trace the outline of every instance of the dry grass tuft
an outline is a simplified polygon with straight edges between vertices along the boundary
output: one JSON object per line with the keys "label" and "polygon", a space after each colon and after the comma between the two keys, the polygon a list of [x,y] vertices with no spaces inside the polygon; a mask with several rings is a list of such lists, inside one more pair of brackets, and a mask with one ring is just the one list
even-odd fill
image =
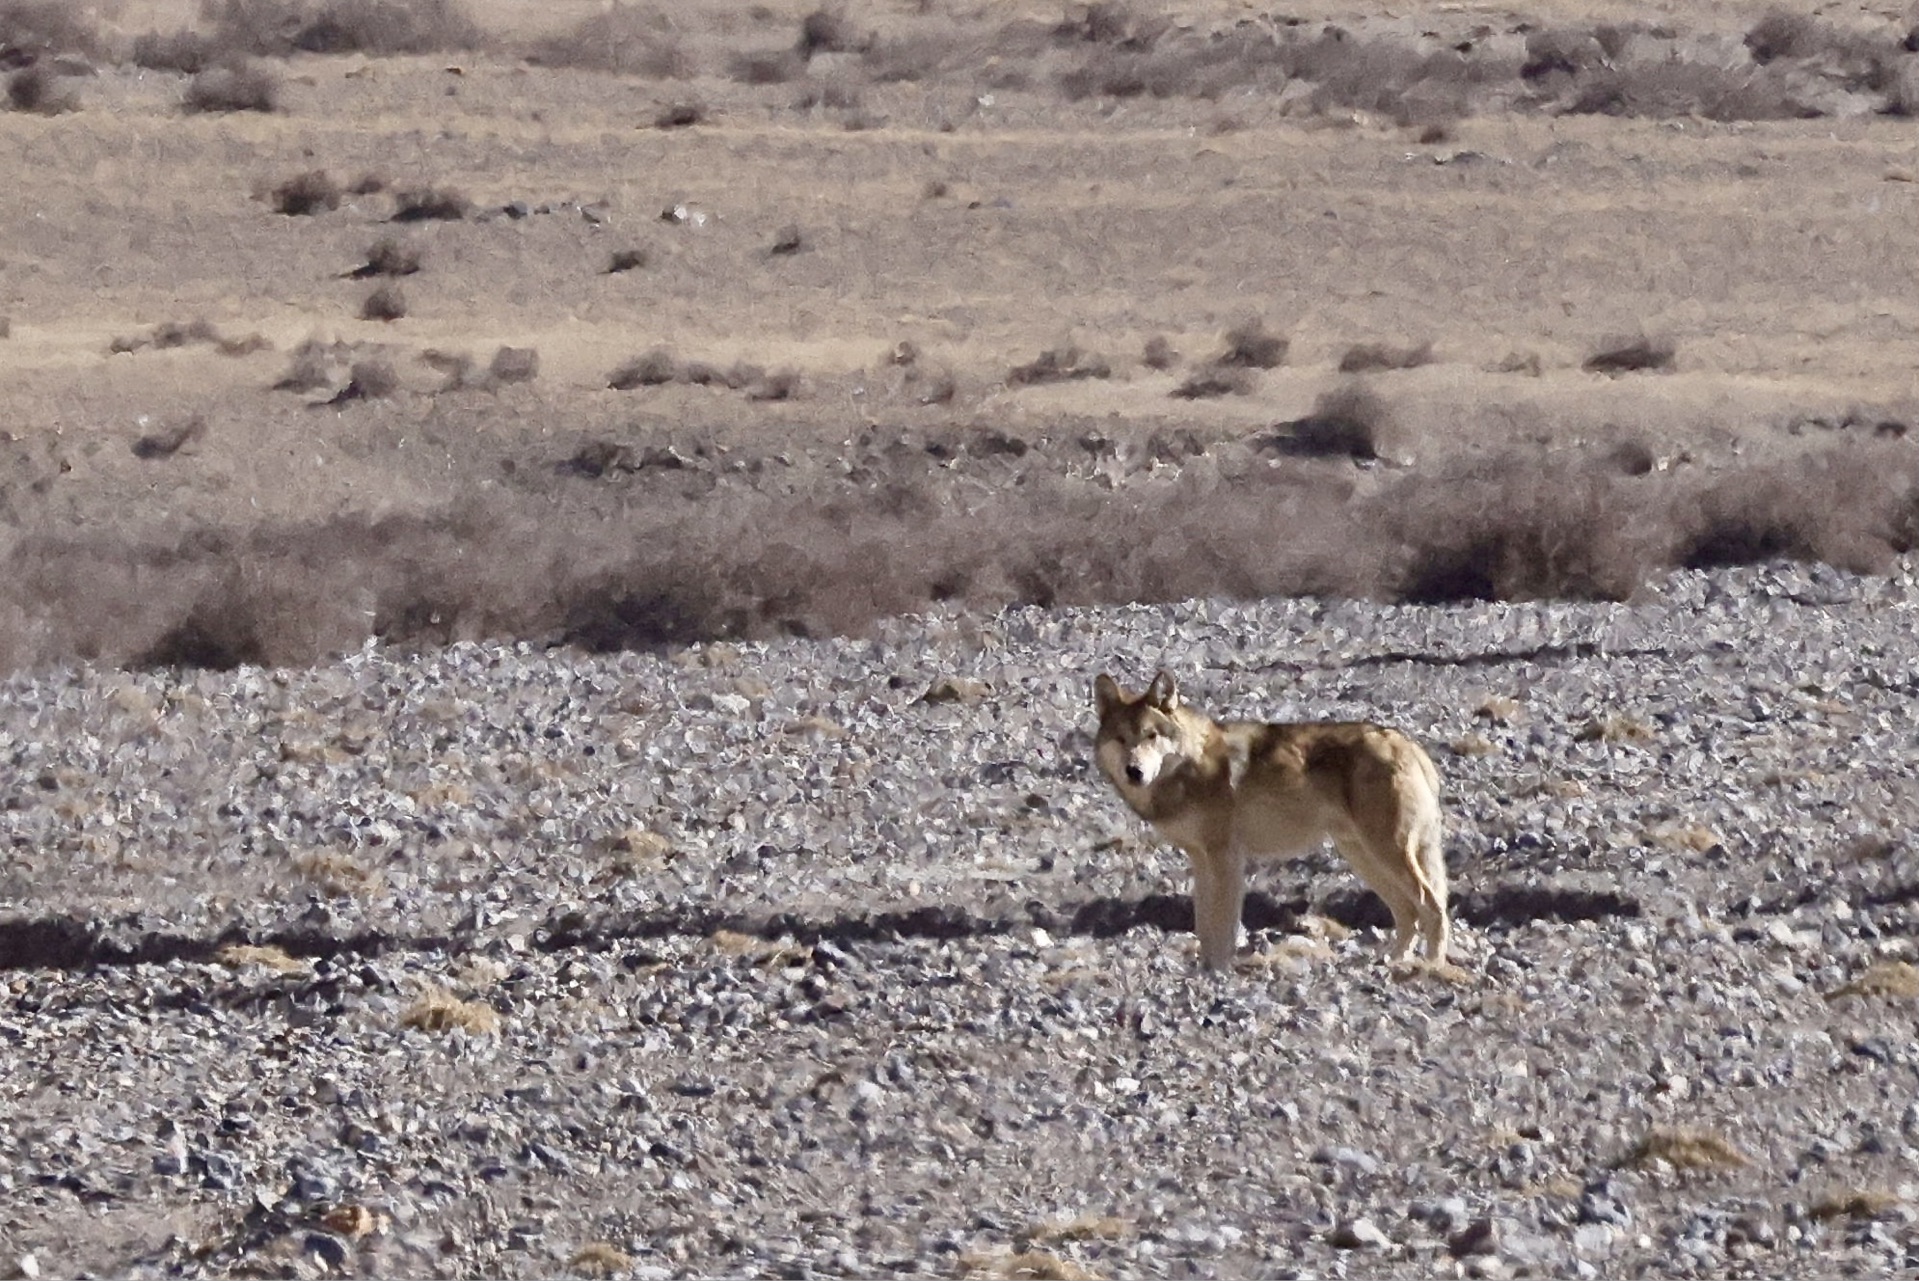
{"label": "dry grass tuft", "polygon": [[433,1033],[440,1033],[461,1030],[471,1035],[495,1034],[501,1026],[500,1015],[490,1006],[482,1002],[462,1000],[442,987],[427,985],[412,1005],[401,1016],[402,1025]]}
{"label": "dry grass tuft", "polygon": [[594,1241],[581,1246],[570,1259],[568,1266],[574,1270],[597,1276],[611,1276],[630,1270],[634,1261],[631,1255],[608,1242]]}
{"label": "dry grass tuft", "polygon": [[1857,976],[1825,995],[1827,1000],[1857,997],[1871,997],[1904,1000],[1919,999],[1919,968],[1905,961],[1882,961],[1873,964]]}
{"label": "dry grass tuft", "polygon": [[1084,351],[1076,345],[1070,343],[1043,352],[1031,362],[1013,368],[1007,375],[1007,386],[1016,387],[1085,379],[1104,379],[1110,377],[1112,367],[1104,358],[1095,353]]}
{"label": "dry grass tuft", "polygon": [[243,944],[226,944],[216,951],[215,960],[228,967],[237,969],[252,965],[266,968],[283,975],[304,974],[311,968],[308,961],[294,957],[278,947]]}
{"label": "dry grass tuft", "polygon": [[1587,371],[1615,375],[1628,372],[1669,371],[1673,368],[1676,354],[1676,345],[1671,339],[1640,336],[1607,340],[1581,367]]}
{"label": "dry grass tuft", "polygon": [[1083,1214],[1069,1219],[1039,1222],[1028,1226],[1022,1236],[1028,1244],[1046,1244],[1065,1241],[1098,1240],[1119,1240],[1131,1235],[1136,1228],[1132,1221],[1113,1215]]}
{"label": "dry grass tuft", "polygon": [[1621,713],[1613,713],[1590,720],[1574,733],[1574,742],[1597,742],[1611,744],[1650,742],[1655,737],[1653,726],[1641,720]]}
{"label": "dry grass tuft", "polygon": [[1871,1220],[1889,1216],[1904,1204],[1904,1198],[1893,1192],[1877,1189],[1833,1189],[1818,1196],[1809,1206],[1809,1212],[1815,1219],[1830,1220],[1834,1219]]}
{"label": "dry grass tuft", "polygon": [[1432,362],[1434,345],[1429,341],[1420,344],[1401,347],[1384,344],[1358,344],[1351,347],[1343,354],[1338,364],[1339,372],[1349,374],[1377,371],[1400,371],[1419,367]]}
{"label": "dry grass tuft", "polygon": [[276,212],[290,216],[306,216],[338,209],[343,199],[343,193],[338,183],[323,170],[316,169],[302,173],[284,181],[274,188],[271,194],[272,205]]}
{"label": "dry grass tuft", "polygon": [[1393,962],[1390,967],[1390,974],[1396,982],[1435,982],[1451,986],[1465,987],[1473,985],[1477,981],[1474,973],[1450,962],[1436,962],[1423,957],[1414,957],[1406,960]]}
{"label": "dry grass tuft", "polygon": [[390,282],[379,285],[363,300],[359,313],[361,319],[374,321],[389,322],[406,317],[408,308],[404,292],[400,286]]}
{"label": "dry grass tuft", "polygon": [[1697,1128],[1656,1126],[1651,1129],[1626,1159],[1625,1163],[1642,1168],[1659,1161],[1678,1170],[1727,1170],[1752,1166],[1752,1160],[1729,1140],[1716,1132]]}
{"label": "dry grass tuft", "polygon": [[390,1221],[386,1215],[360,1204],[348,1203],[331,1206],[319,1215],[320,1224],[330,1232],[351,1241],[384,1232],[390,1227]]}
{"label": "dry grass tuft", "polygon": [[294,859],[294,869],[330,897],[362,896],[377,893],[384,881],[378,869],[370,868],[349,854],[331,849],[305,852]]}
{"label": "dry grass tuft", "polygon": [[270,113],[277,109],[280,80],[277,73],[250,63],[238,62],[211,67],[195,75],[188,84],[182,108],[190,114],[211,114],[247,111]]}
{"label": "dry grass tuft", "polygon": [[1073,1261],[1042,1250],[1028,1250],[1016,1252],[989,1253],[974,1251],[962,1253],[957,1260],[961,1276],[972,1281],[1097,1281],[1097,1276]]}

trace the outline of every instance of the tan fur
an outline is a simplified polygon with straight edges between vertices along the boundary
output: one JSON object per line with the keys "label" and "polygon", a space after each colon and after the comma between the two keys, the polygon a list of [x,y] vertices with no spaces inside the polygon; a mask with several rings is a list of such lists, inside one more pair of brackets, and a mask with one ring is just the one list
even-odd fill
{"label": "tan fur", "polygon": [[1274,723],[1217,722],[1181,704],[1172,676],[1162,670],[1143,694],[1131,694],[1103,673],[1095,683],[1098,767],[1132,809],[1190,857],[1194,874],[1194,908],[1202,964],[1217,971],[1230,965],[1237,942],[1249,862],[1303,855],[1329,839],[1392,912],[1396,929],[1391,956],[1408,960],[1421,937],[1429,960],[1443,965],[1450,935],[1437,770],[1421,746],[1397,730],[1361,722]]}

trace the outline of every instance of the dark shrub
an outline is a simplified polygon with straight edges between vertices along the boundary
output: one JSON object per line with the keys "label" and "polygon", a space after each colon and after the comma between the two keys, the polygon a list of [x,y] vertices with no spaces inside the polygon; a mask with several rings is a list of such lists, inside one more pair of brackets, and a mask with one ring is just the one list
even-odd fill
{"label": "dark shrub", "polygon": [[1376,371],[1396,371],[1414,368],[1430,363],[1432,358],[1432,344],[1428,342],[1412,346],[1397,347],[1386,344],[1357,344],[1347,349],[1337,366],[1341,373],[1353,374]]}
{"label": "dark shrub", "polygon": [[670,352],[663,348],[656,348],[622,365],[609,376],[608,386],[615,390],[628,390],[643,386],[658,386],[673,382],[679,374],[679,367]]}
{"label": "dark shrub", "polygon": [[488,376],[492,383],[500,385],[518,384],[533,381],[537,376],[541,365],[537,349],[502,346],[496,352],[489,365]]}
{"label": "dark shrub", "polygon": [[36,63],[13,73],[8,79],[6,92],[11,110],[44,115],[56,115],[78,110],[78,97],[60,83],[61,78],[45,63]]}
{"label": "dark shrub", "polygon": [[279,78],[274,72],[251,64],[241,63],[212,67],[194,76],[188,86],[182,107],[190,113],[229,113],[243,111],[270,113],[277,109]]}
{"label": "dark shrub", "polygon": [[389,322],[403,318],[407,313],[407,304],[403,290],[397,284],[387,283],[376,287],[363,301],[359,314],[362,319]]}
{"label": "dark shrub", "polygon": [[279,213],[290,216],[304,216],[337,209],[342,202],[342,193],[338,184],[323,170],[316,169],[302,173],[283,182],[273,189],[272,196],[273,207]]}
{"label": "dark shrub", "polygon": [[391,221],[406,222],[437,220],[453,221],[465,218],[472,208],[465,195],[453,188],[415,187],[396,192],[396,208]]}
{"label": "dark shrub", "polygon": [[1674,365],[1676,346],[1671,339],[1640,337],[1607,340],[1582,366],[1586,371],[1613,374],[1644,371],[1670,371]]}
{"label": "dark shrub", "polygon": [[1225,348],[1214,362],[1217,366],[1255,369],[1270,369],[1282,364],[1289,347],[1289,339],[1267,333],[1262,321],[1254,318],[1228,329],[1224,336]]}

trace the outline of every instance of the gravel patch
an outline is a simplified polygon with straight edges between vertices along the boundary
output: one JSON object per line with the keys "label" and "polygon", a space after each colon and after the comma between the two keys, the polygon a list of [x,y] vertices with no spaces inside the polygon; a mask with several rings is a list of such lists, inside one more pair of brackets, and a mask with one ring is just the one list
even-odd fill
{"label": "gravel patch", "polygon": [[[0,714],[0,840],[0,1274],[229,1275],[1691,1275],[1876,1272],[1918,1264],[1913,960],[1917,581],[1773,566],[1675,577],[1635,604],[1406,607],[1300,600],[937,616],[885,624],[870,640],[700,646],[663,657],[468,645],[415,655],[369,649],[315,670],[169,674],[80,669],[11,678]],[[1445,776],[1462,979],[1379,962],[1385,912],[1329,854],[1259,873],[1239,971],[1213,979],[1196,972],[1184,870],[1093,776],[1089,682],[1102,668],[1138,683],[1160,664],[1218,714],[1384,719],[1428,743]]]}

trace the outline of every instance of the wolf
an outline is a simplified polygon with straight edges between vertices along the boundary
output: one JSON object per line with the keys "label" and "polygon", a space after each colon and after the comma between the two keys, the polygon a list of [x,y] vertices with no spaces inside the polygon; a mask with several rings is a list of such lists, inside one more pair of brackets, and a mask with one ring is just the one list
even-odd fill
{"label": "wolf", "polygon": [[1104,672],[1095,681],[1097,766],[1132,810],[1190,858],[1194,879],[1193,902],[1202,965],[1211,971],[1229,967],[1237,945],[1249,861],[1297,857],[1330,840],[1369,887],[1385,901],[1395,922],[1391,959],[1410,960],[1419,938],[1431,963],[1444,966],[1451,933],[1438,774],[1427,752],[1401,731],[1365,722],[1217,722],[1182,703],[1173,675],[1161,669],[1143,693],[1133,694]]}

